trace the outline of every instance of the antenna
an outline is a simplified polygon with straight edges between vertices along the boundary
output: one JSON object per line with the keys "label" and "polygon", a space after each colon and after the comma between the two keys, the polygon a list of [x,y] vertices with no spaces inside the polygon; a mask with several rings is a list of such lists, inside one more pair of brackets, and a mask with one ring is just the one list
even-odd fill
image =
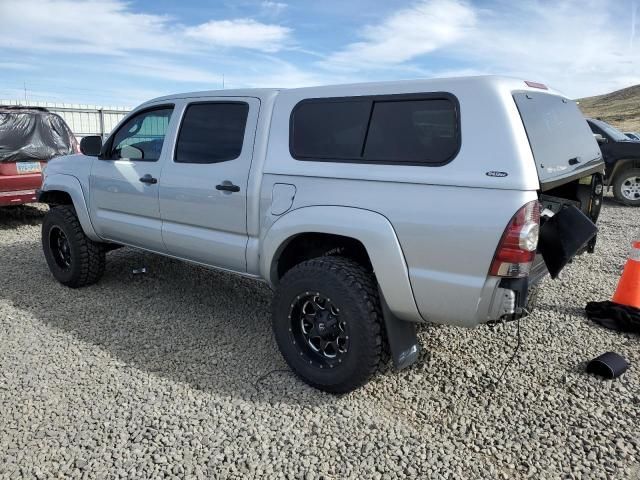
{"label": "antenna", "polygon": [[222,89],[225,89],[225,77],[223,73],[222,76]]}
{"label": "antenna", "polygon": [[24,92],[24,96],[25,106],[27,103],[27,95],[26,82],[27,81],[23,82]]}

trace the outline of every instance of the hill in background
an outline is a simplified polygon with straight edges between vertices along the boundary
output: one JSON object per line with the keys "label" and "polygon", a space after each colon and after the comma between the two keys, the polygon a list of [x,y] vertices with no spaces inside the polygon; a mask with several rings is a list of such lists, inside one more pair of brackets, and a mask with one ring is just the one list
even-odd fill
{"label": "hill in background", "polygon": [[636,85],[607,94],[597,96],[578,99],[579,105],[584,114],[588,117],[599,118],[623,131],[631,131],[640,132],[640,85]]}

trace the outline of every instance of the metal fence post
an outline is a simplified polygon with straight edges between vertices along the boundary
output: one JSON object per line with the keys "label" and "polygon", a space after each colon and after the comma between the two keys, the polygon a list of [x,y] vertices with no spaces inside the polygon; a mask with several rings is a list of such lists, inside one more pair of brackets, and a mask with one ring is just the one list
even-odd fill
{"label": "metal fence post", "polygon": [[99,117],[100,131],[100,135],[102,139],[103,141],[105,137],[104,120],[104,113],[103,109],[98,109]]}

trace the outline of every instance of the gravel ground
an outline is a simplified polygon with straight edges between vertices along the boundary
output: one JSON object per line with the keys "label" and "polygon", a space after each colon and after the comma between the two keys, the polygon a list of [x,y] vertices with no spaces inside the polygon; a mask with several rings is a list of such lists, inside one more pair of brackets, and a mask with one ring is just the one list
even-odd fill
{"label": "gravel ground", "polygon": [[[5,478],[428,478],[586,478],[640,479],[640,338],[600,329],[582,315],[586,301],[610,299],[640,221],[640,210],[618,206],[608,199],[600,221],[601,231],[597,254],[581,257],[565,271],[559,281],[548,283],[538,311],[521,324],[522,344],[520,352],[495,390],[495,381],[515,349],[517,324],[472,330],[433,326],[422,329],[423,356],[417,365],[400,373],[385,371],[363,389],[340,398],[307,387],[287,371],[270,332],[269,315],[270,292],[264,285],[128,249],[110,252],[106,275],[99,284],[79,291],[62,287],[50,276],[38,241],[42,212],[32,207],[0,212],[0,477]],[[606,381],[584,374],[585,362],[610,349],[629,358],[633,367],[618,380]],[[132,275],[132,268],[147,266],[146,275]]]}

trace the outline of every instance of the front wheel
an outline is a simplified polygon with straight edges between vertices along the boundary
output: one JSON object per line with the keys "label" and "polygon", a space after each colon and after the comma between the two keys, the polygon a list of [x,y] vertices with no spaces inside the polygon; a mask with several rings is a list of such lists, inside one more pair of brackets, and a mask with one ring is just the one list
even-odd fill
{"label": "front wheel", "polygon": [[73,207],[65,205],[51,208],[45,216],[42,227],[42,244],[45,257],[50,270],[55,278],[64,285],[74,288],[90,285],[98,281],[104,273],[105,265],[105,251],[101,244],[94,242],[85,235]]}
{"label": "front wheel", "polygon": [[628,168],[616,174],[613,183],[613,192],[616,199],[622,203],[631,206],[640,206],[640,168]]}
{"label": "front wheel", "polygon": [[316,388],[333,393],[346,393],[364,385],[378,369],[382,351],[382,316],[375,278],[364,267],[349,259],[341,257],[325,256],[306,261],[296,266],[285,274],[275,295],[273,306],[273,328],[275,337],[282,355],[290,367],[303,381]]}

